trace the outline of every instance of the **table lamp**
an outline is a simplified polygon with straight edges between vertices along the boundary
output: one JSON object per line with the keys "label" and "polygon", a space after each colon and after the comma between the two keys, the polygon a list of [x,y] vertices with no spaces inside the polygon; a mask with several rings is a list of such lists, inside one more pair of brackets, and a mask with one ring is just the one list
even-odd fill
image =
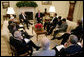
{"label": "table lamp", "polygon": [[14,13],[15,15],[15,12],[13,8],[12,7],[8,7],[7,14],[11,16],[10,17],[11,19]]}
{"label": "table lamp", "polygon": [[55,7],[54,6],[50,6],[49,10],[51,18],[52,16],[53,18],[53,16],[56,11],[55,12]]}

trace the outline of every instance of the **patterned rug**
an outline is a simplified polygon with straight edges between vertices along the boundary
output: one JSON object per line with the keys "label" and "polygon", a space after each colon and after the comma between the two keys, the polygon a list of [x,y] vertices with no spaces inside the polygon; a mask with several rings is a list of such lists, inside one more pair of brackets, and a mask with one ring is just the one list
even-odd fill
{"label": "patterned rug", "polygon": [[[11,56],[11,52],[9,42],[9,38],[10,34],[8,28],[7,29],[8,23],[9,22],[5,20],[3,24],[3,26],[1,32],[1,56]],[[26,30],[29,35],[33,35],[33,36],[31,39],[36,45],[40,46],[40,40],[45,37],[46,37],[44,34],[38,36],[38,40],[37,42],[36,38],[37,40],[35,32],[33,30],[33,34],[32,33],[32,26],[33,26],[35,25],[30,25],[29,30],[27,28]],[[62,40],[50,40],[50,49],[51,49],[57,45],[58,44],[59,45],[61,41]],[[52,39],[52,37],[54,36],[51,35],[47,36],[48,39]],[[32,23],[34,24],[33,21]]]}

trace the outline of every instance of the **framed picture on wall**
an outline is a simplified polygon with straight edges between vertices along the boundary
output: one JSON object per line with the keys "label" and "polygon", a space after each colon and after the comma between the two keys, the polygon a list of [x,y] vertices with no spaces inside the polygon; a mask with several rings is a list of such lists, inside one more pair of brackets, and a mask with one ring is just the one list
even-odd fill
{"label": "framed picture on wall", "polygon": [[4,10],[5,9],[9,7],[10,6],[9,2],[2,2],[2,6]]}
{"label": "framed picture on wall", "polygon": [[42,5],[52,5],[52,1],[42,1]]}

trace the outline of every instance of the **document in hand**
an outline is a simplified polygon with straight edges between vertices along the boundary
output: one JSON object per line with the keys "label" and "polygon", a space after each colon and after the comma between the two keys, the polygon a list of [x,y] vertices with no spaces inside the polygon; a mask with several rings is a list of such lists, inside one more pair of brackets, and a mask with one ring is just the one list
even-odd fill
{"label": "document in hand", "polygon": [[27,43],[31,40],[28,39],[26,38],[23,40]]}
{"label": "document in hand", "polygon": [[65,48],[64,45],[58,45],[60,46],[56,46],[57,50],[59,51],[63,48]]}

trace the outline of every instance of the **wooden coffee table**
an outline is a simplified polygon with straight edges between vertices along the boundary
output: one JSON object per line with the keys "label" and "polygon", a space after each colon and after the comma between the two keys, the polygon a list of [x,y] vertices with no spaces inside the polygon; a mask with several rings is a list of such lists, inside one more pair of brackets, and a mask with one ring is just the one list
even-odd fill
{"label": "wooden coffee table", "polygon": [[38,42],[38,35],[45,34],[47,37],[46,33],[48,32],[46,30],[38,31],[33,27],[32,28],[32,35],[33,33],[33,29],[35,31],[37,40]]}

